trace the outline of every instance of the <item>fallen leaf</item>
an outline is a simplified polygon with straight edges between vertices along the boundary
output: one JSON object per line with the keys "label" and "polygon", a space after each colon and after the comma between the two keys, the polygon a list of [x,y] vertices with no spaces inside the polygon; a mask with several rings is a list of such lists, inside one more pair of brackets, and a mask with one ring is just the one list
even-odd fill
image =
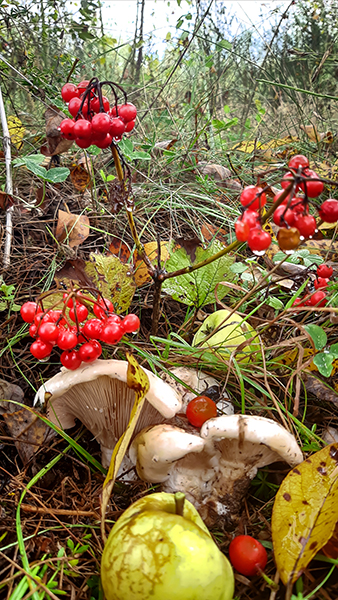
{"label": "fallen leaf", "polygon": [[104,297],[109,299],[114,305],[115,312],[119,314],[126,311],[129,307],[135,292],[135,284],[131,268],[127,265],[122,264],[120,260],[115,255],[105,256],[100,254],[90,253],[90,262],[86,262],[85,268],[85,272],[92,281],[95,287],[97,287]]}
{"label": "fallen leaf", "polygon": [[81,165],[77,165],[70,170],[70,176],[72,183],[76,190],[83,192],[87,187],[91,185],[91,179],[90,175],[86,169]]}
{"label": "fallen leaf", "polygon": [[316,125],[305,125],[307,126],[300,125],[300,129],[302,129],[306,134],[311,141],[318,143],[318,142],[333,143],[333,135],[331,131],[319,133],[317,128]]}
{"label": "fallen leaf", "polygon": [[202,247],[202,243],[200,239],[196,236],[192,238],[179,237],[181,238],[176,238],[177,246],[175,247],[175,251],[180,248],[183,248],[190,259],[192,263],[193,262],[194,262],[196,258],[196,254],[198,247]]}
{"label": "fallen leaf", "polygon": [[216,239],[220,241],[221,243],[226,244],[227,242],[226,237],[227,233],[225,230],[215,226],[208,223],[203,223],[201,229],[201,233],[204,239],[204,240],[209,241]]}
{"label": "fallen leaf", "polygon": [[[85,271],[86,263],[83,259],[78,258],[74,260],[67,260],[62,268],[56,272],[55,276],[55,280],[61,283],[65,283],[68,281],[72,281],[77,282],[81,286],[87,286],[89,287],[94,285],[93,281],[88,275]],[[66,289],[68,286],[66,283]]]}
{"label": "fallen leaf", "polygon": [[19,149],[21,148],[23,139],[24,138],[25,130],[21,121],[17,116],[9,115],[7,119],[8,128],[12,144],[13,144]]}
{"label": "fallen leaf", "polygon": [[124,264],[127,264],[130,259],[131,254],[131,250],[129,246],[124,242],[118,238],[113,238],[113,240],[110,244],[108,249],[110,253],[118,257],[120,261]]}
{"label": "fallen leaf", "polygon": [[46,149],[44,152],[40,151],[47,156],[52,156],[60,154],[68,151],[68,149],[72,146],[73,142],[72,140],[67,140],[61,137],[60,129],[59,129],[61,121],[66,118],[66,115],[56,107],[50,106],[52,107],[48,107],[44,114],[46,123],[46,134],[48,147],[47,148],[49,154],[46,153]]}
{"label": "fallen leaf", "polygon": [[321,551],[324,555],[328,557],[336,560],[338,557],[338,524],[337,522],[335,529],[331,538],[330,539],[324,547],[322,547]]}
{"label": "fallen leaf", "polygon": [[127,380],[127,386],[135,391],[135,401],[130,416],[127,428],[115,446],[108,471],[103,487],[101,513],[101,531],[103,539],[105,539],[105,516],[106,510],[116,477],[128,447],[134,431],[145,400],[145,398],[150,386],[148,377],[136,360],[129,352],[126,355],[128,361]]}
{"label": "fallen leaf", "polygon": [[[146,265],[143,261],[135,257],[135,270],[134,274],[136,286],[139,287],[143,285],[152,279],[149,273]],[[144,249],[146,254],[152,263],[157,262],[158,254],[158,246],[157,242],[149,242],[144,245]],[[160,243],[161,247],[161,262],[168,260],[169,256],[169,247],[170,243],[164,241]]]}
{"label": "fallen leaf", "polygon": [[9,207],[14,205],[14,201],[13,197],[5,192],[1,191],[0,192],[0,208],[3,210],[7,210]]}
{"label": "fallen leaf", "polygon": [[175,139],[162,141],[163,142],[156,142],[152,151],[155,154],[162,154],[164,150],[170,150],[178,140],[178,138]]}
{"label": "fallen leaf", "polygon": [[58,220],[55,235],[56,239],[61,243],[67,242],[70,247],[80,246],[88,237],[90,232],[90,223],[89,218],[85,215],[77,215],[60,210],[58,212]]}
{"label": "fallen leaf", "polygon": [[219,164],[211,163],[200,162],[198,165],[197,170],[203,175],[209,176],[218,182],[223,182],[223,181],[231,178],[232,172],[227,168]]}
{"label": "fallen leaf", "polygon": [[337,519],[338,485],[338,443],[328,446],[316,453],[292,470],[283,481],[277,493],[274,504],[271,522],[275,561],[282,581],[285,585],[295,582],[301,575],[313,557],[327,542],[331,537],[335,528]]}
{"label": "fallen leaf", "polygon": [[[312,240],[309,239],[304,241],[299,248],[300,251],[306,249],[312,254],[321,256],[325,261],[338,262],[338,242],[330,239]],[[275,244],[271,244],[266,253],[267,257],[272,260],[275,254],[281,250],[276,242]]]}
{"label": "fallen leaf", "polygon": [[45,441],[50,438],[53,432],[37,415],[24,408],[19,409],[12,403],[7,403],[10,410],[2,415],[9,433],[13,439],[19,455],[25,467],[33,457],[36,452]]}

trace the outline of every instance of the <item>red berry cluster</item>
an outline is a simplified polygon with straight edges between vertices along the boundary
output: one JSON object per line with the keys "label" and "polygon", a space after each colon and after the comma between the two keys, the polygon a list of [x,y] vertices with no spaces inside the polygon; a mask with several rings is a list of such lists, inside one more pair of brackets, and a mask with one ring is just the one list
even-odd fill
{"label": "red berry cluster", "polygon": [[[281,182],[283,190],[274,196],[274,202],[280,202],[280,196],[289,185],[294,183],[290,193],[275,210],[273,216],[273,221],[280,229],[277,237],[280,248],[287,253],[293,252],[299,245],[301,241],[312,237],[316,231],[317,226],[315,217],[309,213],[309,198],[315,198],[324,191],[324,185],[315,172],[310,169],[307,157],[300,155],[296,155],[287,163],[290,171],[285,174]],[[271,235],[262,229],[260,218],[261,209],[266,203],[266,197],[262,188],[255,186],[247,186],[243,191],[240,197],[240,201],[245,211],[235,224],[235,231],[237,240],[242,242],[246,241],[253,252],[258,255],[262,255],[271,244]],[[322,220],[332,224],[338,221],[338,201],[334,199],[328,199],[322,203],[319,209],[319,215]],[[299,191],[304,193],[300,196],[296,196]]]}
{"label": "red berry cluster", "polygon": [[[122,318],[115,314],[113,304],[107,299],[101,298],[96,302],[78,291],[74,294],[68,293],[63,294],[63,310],[56,310],[50,309],[44,312],[37,302],[27,302],[22,305],[20,311],[22,317],[25,322],[30,323],[29,333],[35,340],[30,347],[31,354],[39,360],[48,359],[55,345],[63,351],[60,357],[61,364],[71,370],[77,369],[82,362],[89,363],[97,359],[102,353],[101,341],[110,344],[115,344],[119,342],[125,333],[132,333],[138,330],[140,322],[136,314],[130,314]],[[85,304],[89,300],[93,305],[93,311],[97,318],[91,318],[87,319],[89,312]],[[70,309],[67,317],[66,308]]]}
{"label": "red berry cluster", "polygon": [[[91,144],[103,149],[108,148],[112,143],[120,141],[124,133],[132,131],[135,125],[137,110],[133,104],[127,102],[126,95],[124,104],[118,104],[117,96],[114,87],[112,87],[115,99],[115,103],[111,108],[108,98],[102,95],[102,84],[95,78],[90,81],[83,81],[77,85],[70,83],[65,84],[62,88],[61,93],[63,99],[68,105],[68,109],[73,119],[68,118],[63,120],[60,125],[61,136],[69,140],[73,140],[81,148],[88,148]],[[117,86],[111,82],[103,82],[110,86]]]}
{"label": "red berry cluster", "polygon": [[331,277],[333,273],[333,268],[325,264],[321,264],[317,269],[317,277],[314,283],[315,292],[311,294],[307,294],[304,298],[298,298],[294,301],[293,306],[299,307],[308,306],[315,307],[313,306],[321,307],[325,306],[327,302],[325,289],[328,285]]}

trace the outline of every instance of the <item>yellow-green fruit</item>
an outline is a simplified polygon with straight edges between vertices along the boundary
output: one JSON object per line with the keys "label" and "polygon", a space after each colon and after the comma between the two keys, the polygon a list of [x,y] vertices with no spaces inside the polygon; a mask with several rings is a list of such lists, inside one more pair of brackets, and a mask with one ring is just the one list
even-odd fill
{"label": "yellow-green fruit", "polygon": [[[201,348],[206,348],[211,347],[219,353],[229,355],[235,351],[238,346],[256,335],[256,331],[237,313],[233,313],[229,318],[230,311],[226,309],[222,309],[214,312],[207,317],[193,338],[192,346],[198,346]],[[260,351],[260,346],[256,338],[253,342],[243,348],[243,351],[236,354],[236,359],[243,359],[245,363],[250,359],[250,355],[256,351]],[[212,333],[218,326],[219,329],[213,336]]]}
{"label": "yellow-green fruit", "polygon": [[103,553],[101,567],[101,578],[106,600],[232,600],[234,591],[234,578],[231,565],[224,555],[220,552],[196,510],[189,501],[185,501],[183,516],[177,515],[174,494],[156,493],[135,502],[118,520],[111,531]]}

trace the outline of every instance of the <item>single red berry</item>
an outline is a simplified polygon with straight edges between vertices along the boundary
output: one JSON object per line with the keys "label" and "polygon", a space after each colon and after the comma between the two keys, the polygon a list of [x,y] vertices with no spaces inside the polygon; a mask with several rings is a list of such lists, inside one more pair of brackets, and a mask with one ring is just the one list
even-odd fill
{"label": "single red berry", "polygon": [[338,201],[330,198],[323,202],[319,209],[319,215],[321,219],[325,222],[330,223],[336,223],[338,220]]}
{"label": "single red berry", "polygon": [[[42,320],[43,320],[45,316],[43,312],[42,311],[38,311],[35,316],[33,321],[36,326],[38,326]],[[48,320],[48,317],[47,318]]]}
{"label": "single red berry", "polygon": [[108,316],[107,313],[112,312],[114,312],[114,306],[111,301],[105,298],[106,299],[99,299],[98,304],[94,304],[93,309],[94,314],[99,318],[104,319]]}
{"label": "single red berry", "polygon": [[96,344],[94,344],[90,341],[85,343],[79,348],[78,353],[79,358],[84,362],[88,363],[92,362],[98,358],[100,354],[98,350],[98,348]]}
{"label": "single red berry", "polygon": [[103,328],[100,336],[100,340],[109,344],[114,344],[120,341],[124,333],[124,331],[121,324],[115,323],[106,323]]}
{"label": "single red berry", "polygon": [[249,235],[250,229],[249,224],[242,219],[240,218],[236,221],[235,226],[235,234],[238,241],[243,242],[247,241]]}
{"label": "single red berry", "polygon": [[201,427],[206,420],[217,417],[217,408],[215,402],[206,396],[201,395],[196,397],[188,403],[186,411],[186,416],[190,424],[196,427]]}
{"label": "single red berry", "polygon": [[122,136],[125,131],[126,127],[124,121],[121,119],[117,117],[112,117],[111,120],[110,130],[109,132],[112,137],[117,137]]}
{"label": "single red berry", "polygon": [[90,122],[84,119],[78,119],[74,124],[74,128],[73,130],[75,138],[84,139],[86,140],[92,137],[93,133],[92,126]]}
{"label": "single red berry", "polygon": [[318,277],[329,278],[331,277],[333,273],[333,269],[332,267],[325,264],[321,264],[317,269],[317,275]]}
{"label": "single red berry", "polygon": [[69,328],[69,331],[73,332],[76,334],[77,338],[77,343],[83,343],[87,341],[88,341],[84,335],[83,334],[83,328],[81,328],[77,329],[77,326],[73,326]]}
{"label": "single red berry", "polygon": [[273,220],[276,225],[280,227],[283,227],[292,226],[294,222],[295,216],[295,214],[293,210],[289,209],[287,209],[285,205],[281,204],[275,211],[273,215]]}
{"label": "single red berry", "polygon": [[91,123],[94,135],[97,133],[106,133],[104,134],[110,133],[111,121],[111,119],[109,115],[105,113],[101,113],[94,115],[94,116]]}
{"label": "single red berry", "polygon": [[267,563],[267,552],[260,542],[252,537],[247,535],[240,535],[233,539],[229,547],[229,555],[231,563],[236,570],[243,575],[248,576],[253,576],[259,574],[260,571],[263,571]]}
{"label": "single red berry", "polygon": [[113,313],[109,313],[109,315],[107,319],[107,323],[116,323],[121,324],[122,320],[119,316]]}
{"label": "single red berry", "polygon": [[49,343],[39,339],[38,339],[32,343],[30,347],[30,351],[33,356],[39,360],[41,360],[47,357],[51,354],[53,348],[52,344]]}
{"label": "single red berry", "polygon": [[39,307],[37,303],[29,301],[23,304],[20,309],[20,313],[23,320],[28,323],[33,323],[36,314],[41,313],[41,309]]}
{"label": "single red berry", "polygon": [[303,198],[298,197],[294,197],[291,201],[290,206],[289,208],[293,210],[294,214],[295,213],[309,214],[309,210],[308,203],[305,202]]}
{"label": "single red berry", "polygon": [[78,323],[79,322],[84,322],[88,315],[88,309],[83,305],[77,302],[75,307],[76,311],[76,314],[75,313],[74,307],[70,308],[69,315],[70,319],[75,322],[76,322],[76,316],[77,316]]}
{"label": "single red berry", "polygon": [[60,129],[62,137],[66,138],[64,139],[74,140],[76,136],[74,134],[74,126],[75,124],[73,120],[68,118],[63,120],[60,125]]}
{"label": "single red berry", "polygon": [[309,161],[307,157],[303,155],[294,155],[290,160],[287,166],[291,169],[298,170],[299,167],[305,168],[309,167]]}
{"label": "single red berry", "polygon": [[328,278],[318,277],[314,282],[314,286],[316,290],[322,288],[326,288],[328,285],[330,281],[330,279]]}
{"label": "single red berry", "polygon": [[71,99],[75,97],[79,97],[79,91],[76,85],[70,83],[66,83],[62,88],[61,91],[61,95],[64,101],[64,102],[68,103]]}
{"label": "single red berry", "polygon": [[130,122],[135,120],[137,115],[137,110],[135,106],[131,103],[125,103],[127,104],[119,105],[118,110],[119,116],[125,120],[125,122]]}
{"label": "single red berry", "polygon": [[256,228],[259,224],[259,216],[257,212],[253,210],[247,209],[243,214],[241,218],[242,222],[246,223],[249,225],[249,229]]}
{"label": "single red berry", "polygon": [[315,306],[322,307],[326,305],[327,303],[325,291],[319,290],[312,295],[310,299],[311,303],[311,306]]}
{"label": "single red berry", "polygon": [[96,145],[97,147],[101,149],[105,149],[111,146],[113,140],[111,134],[107,133],[102,139],[97,138],[93,139],[92,144]]}
{"label": "single red berry", "polygon": [[70,114],[74,117],[76,117],[80,108],[81,102],[80,98],[75,97],[71,99],[68,105],[68,110]]}
{"label": "single red berry", "polygon": [[88,338],[91,339],[99,339],[104,325],[104,322],[100,319],[89,319],[84,325],[82,330],[84,335]]}
{"label": "single red berry", "polygon": [[79,93],[79,94],[83,94],[86,90],[89,83],[89,80],[82,80],[77,86]]}
{"label": "single red berry", "polygon": [[32,323],[29,328],[29,332],[30,336],[34,338],[36,337],[38,328],[37,327],[34,323]]}
{"label": "single red berry", "polygon": [[126,333],[133,333],[137,331],[139,329],[140,325],[140,321],[138,316],[134,314],[130,314],[126,316],[125,316],[121,323],[123,331]]}
{"label": "single red berry", "polygon": [[240,200],[242,206],[247,207],[252,210],[257,210],[262,207],[266,204],[266,197],[264,193],[262,193],[262,188],[260,187],[251,185],[244,188],[243,192],[241,193]]}
{"label": "single red berry", "polygon": [[60,357],[60,361],[63,366],[70,370],[75,370],[80,367],[80,366],[82,362],[78,355],[78,352],[74,350],[69,350],[61,353]]}
{"label": "single red berry", "polygon": [[132,131],[135,126],[135,120],[133,120],[128,122],[127,122],[125,126],[125,132],[127,133],[131,131]]}
{"label": "single red berry", "polygon": [[[100,111],[100,104],[98,96],[97,98],[94,98],[91,102],[91,109],[94,111],[92,112],[99,113]],[[108,112],[110,107],[109,102],[109,100],[104,96],[102,96],[103,106],[105,112]]]}
{"label": "single red berry", "polygon": [[312,215],[308,215],[296,214],[294,218],[294,225],[298,230],[301,236],[302,236],[306,239],[313,236],[317,228],[316,220]]}
{"label": "single red berry", "polygon": [[97,352],[97,359],[102,353],[102,347],[100,343],[97,340],[93,339],[92,338],[91,343],[92,345]]}
{"label": "single red berry", "polygon": [[77,336],[74,332],[67,330],[63,330],[65,331],[60,331],[60,332],[57,339],[57,344],[60,349],[65,350],[69,350],[74,348],[78,342],[77,337]]}
{"label": "single red berry", "polygon": [[299,306],[297,307],[303,306],[303,300],[300,298],[296,298],[293,303],[292,306]]}
{"label": "single red berry", "polygon": [[[284,190],[282,190],[276,194],[273,199],[273,201],[274,203],[278,201],[282,193],[284,193]],[[282,205],[288,204],[287,203],[290,198],[290,195],[288,195],[282,203]]]}
{"label": "single red berry", "polygon": [[[322,193],[324,189],[324,185],[322,181],[307,181],[300,183],[300,187],[303,191],[307,193],[308,197],[313,198],[317,197]],[[310,169],[306,169],[303,174],[310,178],[315,178],[320,179],[316,172]]]}
{"label": "single red berry", "polygon": [[86,139],[82,138],[77,138],[76,137],[75,142],[80,148],[85,149],[91,146],[92,144],[91,138]]}
{"label": "single red berry", "polygon": [[254,253],[259,254],[263,254],[270,245],[272,240],[270,234],[259,227],[250,230],[249,236],[247,241],[250,248]]}
{"label": "single red berry", "polygon": [[[291,184],[294,179],[294,175],[290,172],[287,172],[283,177],[282,181],[281,182],[281,186],[284,190],[285,189]],[[296,185],[295,191],[298,191],[299,187],[299,185]]]}
{"label": "single red berry", "polygon": [[48,342],[56,342],[60,332],[58,327],[55,323],[49,322],[42,322],[38,329],[38,335],[43,341]]}

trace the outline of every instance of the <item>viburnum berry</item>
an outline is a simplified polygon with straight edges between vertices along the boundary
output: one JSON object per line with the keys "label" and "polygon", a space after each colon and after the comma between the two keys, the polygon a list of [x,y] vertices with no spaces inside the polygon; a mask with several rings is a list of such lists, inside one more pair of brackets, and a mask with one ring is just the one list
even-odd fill
{"label": "viburnum berry", "polygon": [[34,338],[35,336],[36,338],[38,327],[33,323],[32,323],[29,328],[29,332],[30,336]]}
{"label": "viburnum berry", "polygon": [[303,306],[303,300],[300,298],[296,298],[293,303],[292,306],[300,307]]}
{"label": "viburnum berry", "polygon": [[[275,195],[273,199],[273,203],[276,203],[279,199],[282,193],[284,193],[284,190],[281,190]],[[283,205],[287,204],[290,198],[290,195],[288,195],[284,200],[281,205]]]}
{"label": "viburnum berry", "polygon": [[81,105],[81,101],[80,98],[75,97],[71,99],[68,105],[68,110],[70,114],[74,117],[76,117],[79,111]]}
{"label": "viburnum berry", "polygon": [[305,168],[309,167],[309,161],[307,157],[303,155],[294,155],[290,160],[287,166],[291,169],[298,170],[299,167]]}
{"label": "viburnum berry", "polygon": [[136,121],[134,120],[127,122],[125,126],[125,132],[127,133],[131,131],[132,131],[132,130],[135,126]]}
{"label": "viburnum berry", "polygon": [[74,140],[76,136],[74,134],[74,126],[75,124],[73,120],[68,118],[63,120],[60,125],[60,129],[62,137],[66,138],[64,139]]}
{"label": "viburnum berry", "polygon": [[75,306],[75,311],[73,306],[69,311],[69,316],[72,321],[76,322],[76,317],[79,323],[80,322],[84,322],[88,315],[88,309],[84,305],[77,302]]}
{"label": "viburnum berry", "polygon": [[304,198],[299,197],[295,196],[297,197],[292,198],[289,208],[293,210],[294,213],[297,213],[308,214],[309,210],[308,205],[308,203],[304,201]]}
{"label": "viburnum berry", "polygon": [[67,83],[62,87],[61,91],[61,95],[64,101],[64,102],[68,103],[71,99],[75,97],[79,97],[80,93],[77,86],[71,83]]}
{"label": "viburnum berry", "polygon": [[59,328],[55,323],[49,322],[42,322],[38,329],[38,334],[39,338],[46,342],[56,342],[60,332]]}
{"label": "viburnum berry", "polygon": [[110,123],[110,128],[109,132],[112,137],[115,137],[122,136],[126,129],[125,124],[123,120],[117,117],[112,117]]}
{"label": "viburnum berry", "polygon": [[100,355],[100,353],[98,349],[98,346],[91,341],[85,343],[79,348],[78,353],[79,358],[84,362],[88,363],[92,362],[97,359]]}
{"label": "viburnum berry", "polygon": [[137,115],[137,110],[135,106],[131,103],[125,103],[127,104],[120,105],[118,108],[118,112],[120,117],[124,119],[126,122],[130,122],[135,120]]}
{"label": "viburnum berry", "polygon": [[105,149],[111,146],[113,140],[111,134],[107,133],[102,139],[97,138],[92,140],[92,144],[96,145],[97,147],[101,149]]}
{"label": "viburnum berry", "polygon": [[246,186],[242,192],[240,197],[240,201],[242,206],[250,208],[252,210],[257,210],[262,207],[266,204],[266,197],[264,193],[262,193],[262,189],[261,187],[250,185],[252,186]]}
{"label": "viburnum berry", "polygon": [[107,316],[107,312],[114,312],[114,306],[111,301],[105,298],[100,300],[99,299],[98,304],[94,304],[93,309],[94,314],[99,318],[103,319]]}
{"label": "viburnum berry", "polygon": [[125,333],[133,333],[137,331],[139,329],[140,325],[140,321],[138,316],[134,314],[130,314],[126,316],[125,316],[121,324],[122,328]]}
{"label": "viburnum berry", "polygon": [[74,131],[74,136],[75,138],[84,139],[90,139],[93,134],[92,124],[88,121],[84,119],[78,119],[74,124],[73,133]]}
{"label": "viburnum berry", "polygon": [[253,252],[257,254],[264,254],[265,250],[270,246],[271,242],[271,235],[266,231],[265,231],[259,227],[251,229],[247,241],[248,245]]}
{"label": "viburnum berry", "polygon": [[106,323],[103,328],[100,336],[100,340],[109,344],[114,344],[120,341],[124,333],[124,331],[121,324],[115,323]]}
{"label": "viburnum berry", "polygon": [[116,323],[120,324],[122,320],[121,319],[118,315],[114,314],[109,314],[108,318],[107,319],[107,323]]}
{"label": "viburnum berry", "polygon": [[236,221],[235,226],[235,234],[238,241],[243,242],[247,241],[249,235],[250,229],[249,224],[240,218]]}
{"label": "viburnum berry", "polygon": [[330,281],[330,279],[328,278],[318,277],[314,282],[314,286],[316,290],[318,289],[327,287]]}
{"label": "viburnum berry", "polygon": [[282,203],[275,211],[273,215],[273,220],[276,225],[280,227],[283,227],[292,226],[294,222],[295,216],[294,210],[288,209]]}
{"label": "viburnum berry", "polygon": [[[281,183],[281,187],[284,189],[286,189],[292,182],[294,178],[294,176],[291,172],[287,172],[283,177]],[[298,191],[299,187],[298,183],[295,187],[295,191]]]}
{"label": "viburnum berry", "polygon": [[90,80],[83,80],[77,85],[77,89],[78,89],[80,95],[84,93],[85,92],[87,87],[88,87],[89,81]]}
{"label": "viburnum berry", "polygon": [[[322,193],[324,189],[324,185],[322,181],[318,180],[319,181],[308,181],[304,182],[304,181],[300,184],[300,188],[305,192],[306,192],[308,197],[313,198],[317,197]],[[316,172],[310,169],[306,169],[303,174],[307,177],[320,179],[319,178]]]}
{"label": "viburnum berry", "polygon": [[92,144],[91,138],[86,138],[88,139],[82,138],[75,138],[75,142],[80,148],[85,149],[91,146]]}
{"label": "viburnum berry", "polygon": [[94,134],[99,133],[106,133],[104,134],[110,133],[111,121],[111,119],[109,115],[105,113],[100,113],[93,116],[91,124],[92,128]]}
{"label": "viburnum berry", "polygon": [[242,222],[246,223],[249,225],[249,229],[256,228],[259,224],[259,216],[257,212],[253,210],[247,209],[243,214],[241,218]]}
{"label": "viburnum berry", "polygon": [[330,223],[336,223],[338,220],[338,201],[332,198],[325,200],[322,204],[319,209],[319,215],[321,219],[325,222]]}
{"label": "viburnum berry", "polygon": [[306,239],[313,236],[317,228],[316,220],[312,215],[308,215],[296,214],[294,218],[294,225],[298,230],[301,236],[302,236]]}
{"label": "viburnum berry", "polygon": [[32,343],[30,347],[30,351],[33,356],[39,360],[41,360],[48,357],[51,353],[53,348],[52,344],[51,344],[40,339],[38,339]]}
{"label": "viburnum berry", "polygon": [[281,228],[278,233],[277,238],[278,243],[281,250],[287,253],[291,253],[299,246],[300,242],[300,233],[298,229],[294,227],[287,229],[285,228]]}
{"label": "viburnum berry", "polygon": [[325,306],[327,302],[325,292],[321,290],[318,290],[312,295],[310,299],[310,303],[312,306],[316,306],[321,307]]}
{"label": "viburnum berry", "polygon": [[82,361],[79,356],[77,351],[73,350],[69,350],[62,352],[60,356],[60,361],[63,366],[70,370],[75,370],[80,367]]}
{"label": "viburnum berry", "polygon": [[57,340],[57,345],[60,349],[65,350],[69,350],[74,348],[78,342],[77,337],[77,335],[73,332],[68,330],[64,330],[59,333]]}
{"label": "viburnum berry", "polygon": [[[91,101],[91,108],[95,113],[99,113],[101,109],[100,104],[99,97],[95,98]],[[103,106],[105,112],[108,112],[110,107],[109,100],[104,96],[102,96]]]}
{"label": "viburnum berry", "polygon": [[20,309],[20,313],[23,320],[28,323],[33,323],[35,315],[42,312],[40,308],[37,303],[29,301],[23,304]]}
{"label": "viburnum berry", "polygon": [[77,337],[77,343],[83,343],[87,341],[87,335],[86,338],[83,334],[83,329],[81,328],[78,329],[77,326],[73,326],[69,328],[69,331],[74,332]]}
{"label": "viburnum berry", "polygon": [[99,339],[104,325],[104,322],[100,319],[96,318],[98,319],[89,319],[84,325],[82,329],[85,336],[90,339]]}
{"label": "viburnum berry", "polygon": [[196,397],[188,403],[186,411],[186,416],[190,424],[196,427],[201,427],[206,420],[217,417],[217,408],[215,402],[208,397],[202,395]]}
{"label": "viburnum berry", "polygon": [[330,266],[325,264],[321,264],[321,265],[317,267],[317,275],[318,277],[329,278],[332,276],[333,272],[333,268]]}
{"label": "viburnum berry", "polygon": [[263,571],[267,563],[267,552],[260,542],[252,537],[247,535],[241,535],[234,538],[230,544],[229,549],[229,557],[232,565],[240,574],[247,576],[253,576],[258,574]]}

